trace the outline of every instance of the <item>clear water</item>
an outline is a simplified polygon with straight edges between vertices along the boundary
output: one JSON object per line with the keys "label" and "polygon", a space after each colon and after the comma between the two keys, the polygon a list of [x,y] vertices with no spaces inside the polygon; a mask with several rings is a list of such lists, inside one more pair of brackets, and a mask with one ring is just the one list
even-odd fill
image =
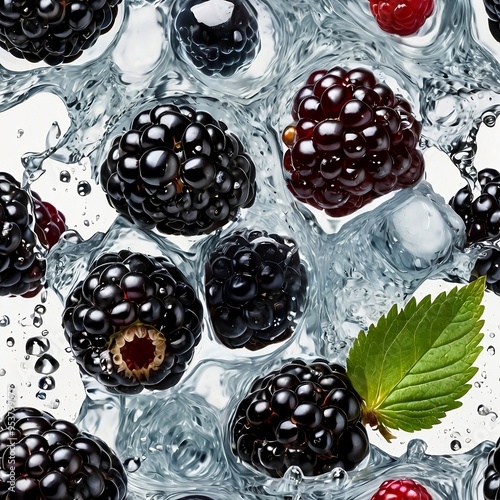
{"label": "clear water", "polygon": [[[436,13],[417,36],[401,39],[381,33],[371,16],[367,2],[355,0],[254,0],[260,26],[261,50],[251,67],[227,79],[202,75],[186,61],[175,42],[172,25],[182,1],[130,1],[123,5],[118,23],[82,60],[59,68],[31,66],[6,54],[0,54],[0,111],[4,112],[42,92],[53,94],[63,101],[70,123],[66,131],[55,121],[48,130],[44,151],[23,155],[24,181],[36,191],[48,177],[59,194],[72,185],[72,195],[86,203],[84,215],[68,213],[72,229],[49,255],[48,284],[62,301],[86,271],[93,258],[103,251],[126,248],[170,256],[202,295],[204,261],[220,235],[189,239],[163,237],[141,231],[114,215],[96,181],[96,173],[114,136],[122,132],[137,113],[159,102],[186,102],[223,120],[245,143],[257,166],[258,195],[256,203],[221,233],[252,227],[294,236],[308,269],[310,286],[307,302],[294,338],[256,353],[229,351],[214,341],[210,323],[205,321],[203,339],[186,375],[178,386],[165,392],[126,398],[108,395],[92,380],[84,379],[85,393],[77,420],[82,429],[101,435],[116,450],[129,472],[129,499],[176,499],[196,491],[213,498],[369,499],[383,479],[408,476],[423,482],[436,500],[481,500],[481,476],[492,441],[475,436],[476,447],[464,453],[427,456],[423,440],[409,442],[406,453],[398,458],[374,447],[360,470],[347,474],[339,469],[325,476],[307,480],[294,468],[281,480],[271,480],[238,464],[228,448],[228,422],[240,396],[246,392],[256,374],[272,370],[294,356],[309,360],[319,355],[343,362],[354,335],[387,311],[394,302],[401,304],[428,278],[465,282],[478,251],[464,252],[464,225],[427,181],[366,209],[363,214],[340,221],[331,221],[294,202],[283,183],[281,171],[281,130],[290,123],[290,101],[311,71],[336,65],[369,67],[396,91],[409,99],[424,125],[421,146],[425,151],[433,147],[447,154],[456,166],[454,183],[463,184],[459,172],[473,183],[475,176],[476,136],[481,125],[492,127],[500,110],[500,49],[485,30],[481,0],[436,0]],[[51,330],[49,354],[40,347],[49,344],[33,340],[19,369],[22,376],[15,382],[30,388],[29,373],[37,372],[32,389],[42,404],[64,418],[72,396],[61,381],[59,365],[75,365],[57,328]],[[7,308],[0,310],[0,327],[30,338],[40,334],[47,317],[56,313],[40,304],[16,322],[10,320]],[[105,233],[92,230],[100,217],[112,225]],[[100,208],[93,220],[86,217],[92,202]],[[460,450],[462,440],[450,435],[451,449]],[[427,164],[428,171],[441,168],[436,160]],[[48,373],[55,381],[54,391],[44,378]],[[11,371],[7,370],[4,379],[15,380]],[[492,410],[485,407],[481,411],[490,417]],[[21,127],[16,137],[26,137]],[[424,234],[414,231],[419,223]]]}

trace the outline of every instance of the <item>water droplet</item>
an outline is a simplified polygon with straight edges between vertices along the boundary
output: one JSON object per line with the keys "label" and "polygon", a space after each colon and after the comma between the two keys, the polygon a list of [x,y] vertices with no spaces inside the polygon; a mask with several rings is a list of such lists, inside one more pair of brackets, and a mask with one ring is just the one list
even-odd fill
{"label": "water droplet", "polygon": [[29,382],[26,382],[26,386],[29,387],[31,387],[31,382],[27,381]]}
{"label": "water droplet", "polygon": [[15,342],[14,338],[10,337],[6,340],[6,343],[8,347],[13,347],[15,343]]}
{"label": "water droplet", "polygon": [[131,472],[131,473],[136,471],[140,468],[141,462],[139,458],[140,457],[132,457],[134,458],[129,458],[125,460],[123,464],[127,472]]}
{"label": "water droplet", "polygon": [[42,315],[46,313],[46,307],[44,305],[40,304],[38,304],[35,308],[34,310],[36,314]]}
{"label": "water droplet", "polygon": [[481,387],[482,383],[480,382],[475,382],[474,385],[474,387],[479,388]]}
{"label": "water droplet", "polygon": [[487,379],[487,373],[486,371],[482,371],[481,373],[481,377],[484,379]]}
{"label": "water droplet", "polygon": [[55,399],[45,404],[44,405],[44,406],[50,409],[56,409],[58,408],[60,404],[60,400],[59,399]]}
{"label": "water droplet", "polygon": [[22,129],[18,129],[17,134],[17,138],[21,138],[24,134],[24,130]]}
{"label": "water droplet", "polygon": [[497,116],[493,112],[489,111],[486,111],[482,116],[482,120],[485,125],[490,128],[495,126]]}
{"label": "water droplet", "polygon": [[40,379],[38,383],[38,387],[43,390],[47,390],[46,391],[54,389],[56,385],[55,380],[52,376],[45,376]]}
{"label": "water droplet", "polygon": [[71,179],[71,174],[66,170],[64,170],[60,172],[60,181],[64,183],[69,183]]}
{"label": "water droplet", "polygon": [[1,370],[0,368],[0,376],[4,376],[6,374],[6,370],[2,368]]}
{"label": "water droplet", "polygon": [[57,121],[56,121],[54,122],[53,122],[47,134],[46,139],[46,147],[47,149],[55,147],[61,135],[61,131],[59,125]]}
{"label": "water droplet", "polygon": [[31,355],[40,356],[46,352],[50,349],[50,344],[49,340],[40,336],[36,336],[38,337],[33,337],[27,340],[26,345],[26,352]]}
{"label": "water droplet", "polygon": [[86,181],[80,181],[77,186],[77,191],[80,196],[85,196],[89,195],[91,191],[91,187],[89,183]]}
{"label": "water droplet", "polygon": [[10,318],[8,316],[4,315],[1,317],[0,318],[0,327],[5,327],[9,325],[10,323]]}
{"label": "water droplet", "polygon": [[46,398],[46,394],[44,392],[40,391],[38,391],[36,395],[37,398],[41,400],[45,400]]}
{"label": "water droplet", "polygon": [[54,373],[60,366],[58,361],[54,357],[49,354],[43,354],[37,361],[34,368],[37,373],[46,375]]}
{"label": "water droplet", "polygon": [[487,349],[487,351],[490,355],[494,355],[495,354],[495,350],[494,346],[490,346]]}
{"label": "water droplet", "polygon": [[84,224],[87,228],[88,227],[90,226],[90,222],[86,219],[84,220]]}
{"label": "water droplet", "polygon": [[453,440],[450,444],[450,446],[453,451],[457,451],[461,449],[461,445],[460,441],[457,440]]}
{"label": "water droplet", "polygon": [[37,328],[38,328],[43,324],[43,320],[41,316],[35,315],[33,317],[33,326]]}
{"label": "water droplet", "polygon": [[489,415],[490,411],[490,409],[484,405],[479,405],[477,409],[478,414],[481,416],[485,416]]}
{"label": "water droplet", "polygon": [[50,332],[46,329],[45,329],[41,332],[42,336],[47,336],[49,333]]}

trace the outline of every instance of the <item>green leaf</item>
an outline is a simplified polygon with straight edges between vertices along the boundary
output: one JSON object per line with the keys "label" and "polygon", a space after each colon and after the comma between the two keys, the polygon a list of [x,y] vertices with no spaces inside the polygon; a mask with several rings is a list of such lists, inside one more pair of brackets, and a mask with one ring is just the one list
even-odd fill
{"label": "green leaf", "polygon": [[480,332],[484,322],[480,319],[484,309],[481,302],[484,293],[485,279],[481,278],[459,289],[454,288],[448,294],[442,293],[434,301],[428,295],[418,304],[413,297],[399,313],[396,305],[391,310],[366,332],[361,331],[349,352],[347,363],[347,373],[355,389],[363,399],[364,422],[378,428],[387,440],[392,438],[388,428],[411,432],[432,427],[444,417],[447,411],[462,406],[457,400],[466,394],[471,386],[467,383],[478,370],[473,365],[482,349],[479,344],[483,336]]}

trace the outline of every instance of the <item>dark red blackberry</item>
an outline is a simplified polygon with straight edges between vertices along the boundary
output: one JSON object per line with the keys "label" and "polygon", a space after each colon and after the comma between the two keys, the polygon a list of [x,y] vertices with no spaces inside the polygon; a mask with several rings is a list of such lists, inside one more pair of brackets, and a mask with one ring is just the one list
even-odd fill
{"label": "dark red blackberry", "polygon": [[500,497],[500,438],[496,443],[495,447],[489,452],[488,459],[488,464],[483,475],[484,477],[483,492],[485,500],[498,500]]}
{"label": "dark red blackberry", "polygon": [[94,45],[99,36],[110,30],[117,15],[117,5],[122,0],[3,0],[0,4],[0,46],[15,56],[33,62],[45,61],[48,65],[54,65],[71,62],[80,57],[83,51]]}
{"label": "dark red blackberry", "polygon": [[247,231],[239,231],[221,240],[210,256],[205,266],[205,293],[214,331],[218,339],[226,346],[232,348],[246,347],[251,350],[257,350],[289,338],[294,331],[296,319],[304,302],[307,284],[306,271],[301,261],[295,241],[275,234],[268,235],[265,231]]}
{"label": "dark red blackberry", "polygon": [[281,477],[291,465],[299,466],[306,476],[320,475],[338,467],[348,471],[353,469],[367,456],[369,448],[367,433],[361,422],[361,401],[351,384],[343,367],[319,359],[310,364],[296,360],[254,382],[250,392],[239,404],[233,419],[231,430],[233,452],[244,462],[273,477]]}
{"label": "dark red blackberry", "polygon": [[76,286],[67,299],[63,319],[65,334],[75,357],[83,372],[94,377],[111,392],[127,394],[138,393],[144,389],[161,390],[171,387],[179,381],[191,360],[201,336],[202,306],[183,274],[164,257],[154,257],[123,250],[118,253],[103,254],[93,263],[86,278]]}
{"label": "dark red blackberry", "polygon": [[36,247],[37,242],[35,234],[32,230],[33,220],[30,196],[11,175],[5,172],[0,172],[0,296],[17,295],[28,297],[36,295],[43,287],[42,281],[45,271],[45,261],[38,253]]}
{"label": "dark red blackberry", "polygon": [[55,418],[48,413],[32,408],[24,407],[13,409],[5,414],[0,422],[0,500],[124,500],[127,492],[127,478],[122,464],[110,448],[101,439],[80,431],[73,423]]}
{"label": "dark red blackberry", "polygon": [[32,192],[33,201],[34,205],[36,222],[35,227],[35,232],[43,246],[49,249],[57,243],[62,233],[68,229],[65,223],[65,216],[52,205],[48,202],[41,200],[40,196],[36,193]]}
{"label": "dark red blackberry", "polygon": [[471,188],[467,185],[460,189],[449,202],[451,206],[464,221],[466,228],[467,243],[471,244],[476,242],[498,237],[500,234],[500,174],[496,169],[488,168],[478,172],[478,180],[481,187],[481,194],[474,199]]}
{"label": "dark red blackberry", "polygon": [[500,0],[483,0],[484,4],[488,17],[489,30],[496,41],[500,42]]}
{"label": "dark red blackberry", "polygon": [[162,233],[188,236],[209,233],[224,225],[237,214],[238,210],[252,205],[255,197],[255,166],[238,138],[229,132],[225,124],[216,120],[207,112],[194,110],[189,107],[166,104],[142,112],[134,119],[131,130],[116,138],[106,160],[101,167],[100,181],[109,202],[117,211],[142,227],[155,228]]}
{"label": "dark red blackberry", "polygon": [[237,69],[251,62],[260,47],[260,40],[256,12],[252,5],[244,0],[190,0],[185,3],[175,21],[175,26],[179,40],[194,65],[202,72],[208,75],[219,74],[223,76],[232,76]]}
{"label": "dark red blackberry", "polygon": [[294,98],[292,116],[295,122],[283,131],[283,141],[288,148],[284,156],[284,174],[288,188],[297,199],[324,211],[329,216],[340,217],[353,213],[375,198],[395,190],[412,186],[419,182],[424,173],[424,162],[422,153],[417,149],[421,130],[421,126],[412,113],[411,105],[402,96],[395,96],[390,87],[377,81],[373,73],[367,69],[357,68],[349,71],[338,66],[329,71],[323,70],[316,71],[309,76],[305,86],[300,89]]}

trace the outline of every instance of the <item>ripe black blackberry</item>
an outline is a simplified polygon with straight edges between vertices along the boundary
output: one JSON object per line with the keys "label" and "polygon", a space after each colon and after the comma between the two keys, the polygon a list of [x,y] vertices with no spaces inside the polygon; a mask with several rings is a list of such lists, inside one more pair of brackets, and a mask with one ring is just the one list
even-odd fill
{"label": "ripe black blackberry", "polygon": [[395,96],[389,86],[378,82],[371,71],[360,67],[350,71],[336,67],[329,71],[321,70],[313,72],[308,78],[305,86],[298,91],[293,102],[292,116],[295,122],[284,130],[282,138],[288,148],[284,156],[284,173],[287,186],[293,195],[299,200],[325,212],[328,216],[341,217],[353,213],[377,197],[398,189],[412,186],[419,182],[424,173],[424,162],[422,153],[417,149],[422,127],[413,114],[410,103],[400,96]]}
{"label": "ripe black blackberry", "polygon": [[500,0],[483,0],[484,4],[488,17],[489,30],[496,41],[500,42]]}
{"label": "ripe black blackberry", "polygon": [[498,500],[500,497],[500,438],[496,443],[494,448],[489,452],[488,459],[488,464],[484,472],[483,494],[485,500]]}
{"label": "ripe black blackberry", "polygon": [[0,296],[17,295],[28,297],[36,295],[43,287],[42,281],[45,273],[45,261],[38,253],[36,247],[37,242],[35,234],[31,228],[35,225],[32,210],[30,196],[10,174],[0,171]]}
{"label": "ripe black blackberry", "polygon": [[248,230],[237,232],[221,240],[210,256],[205,266],[205,286],[206,298],[215,334],[224,345],[231,348],[239,348],[244,347],[251,350],[257,350],[286,339],[293,333],[296,319],[304,302],[307,283],[306,271],[301,261],[295,241],[275,234],[268,235],[265,231]]}
{"label": "ripe black blackberry", "polygon": [[478,278],[482,276],[486,276],[486,285],[488,289],[492,290],[495,294],[500,295],[500,250],[492,247],[488,248],[484,248],[477,259],[472,272],[473,277]]}
{"label": "ripe black blackberry", "polygon": [[328,472],[337,466],[347,470],[353,470],[368,454],[369,445],[366,431],[361,422],[361,401],[350,382],[343,367],[319,359],[310,364],[296,360],[254,382],[250,392],[238,405],[231,427],[233,453],[242,460],[264,473],[274,477],[281,477],[291,465],[299,466],[305,475],[314,476]]}
{"label": "ripe black blackberry", "polygon": [[179,40],[194,65],[202,72],[208,75],[219,74],[223,76],[232,76],[238,68],[250,63],[260,48],[260,40],[257,19],[257,14],[253,6],[244,0],[191,0],[185,3],[175,21],[175,26]]}
{"label": "ripe black blackberry", "polygon": [[[27,407],[12,409],[5,414],[0,422],[0,462],[0,500],[67,500],[71,499],[88,500],[124,500],[127,492],[127,479],[123,466],[110,448],[100,439],[83,432],[70,422],[58,419],[46,412]],[[9,490],[12,480],[15,481],[13,494]]]}
{"label": "ripe black blackberry", "polygon": [[237,214],[238,210],[253,205],[255,194],[255,165],[246,153],[239,139],[228,131],[224,123],[216,120],[207,112],[194,110],[190,107],[165,104],[142,112],[134,119],[131,130],[116,138],[106,160],[100,169],[100,181],[109,202],[118,212],[144,228],[155,228],[162,233],[188,236],[209,233],[221,227]]}
{"label": "ripe black blackberry", "polygon": [[145,389],[162,390],[171,387],[179,381],[193,356],[195,347],[199,342],[201,335],[202,306],[193,289],[179,270],[164,257],[154,257],[123,250],[118,253],[103,254],[93,263],[86,278],[76,286],[67,299],[63,319],[65,334],[75,357],[83,372],[94,377],[112,393],[135,394]]}
{"label": "ripe black blackberry", "polygon": [[121,0],[8,0],[0,3],[0,46],[18,58],[23,58],[31,62],[45,61],[48,65],[56,65],[71,62],[80,57],[83,51],[94,45],[99,36],[110,30],[117,15],[117,6]]}

